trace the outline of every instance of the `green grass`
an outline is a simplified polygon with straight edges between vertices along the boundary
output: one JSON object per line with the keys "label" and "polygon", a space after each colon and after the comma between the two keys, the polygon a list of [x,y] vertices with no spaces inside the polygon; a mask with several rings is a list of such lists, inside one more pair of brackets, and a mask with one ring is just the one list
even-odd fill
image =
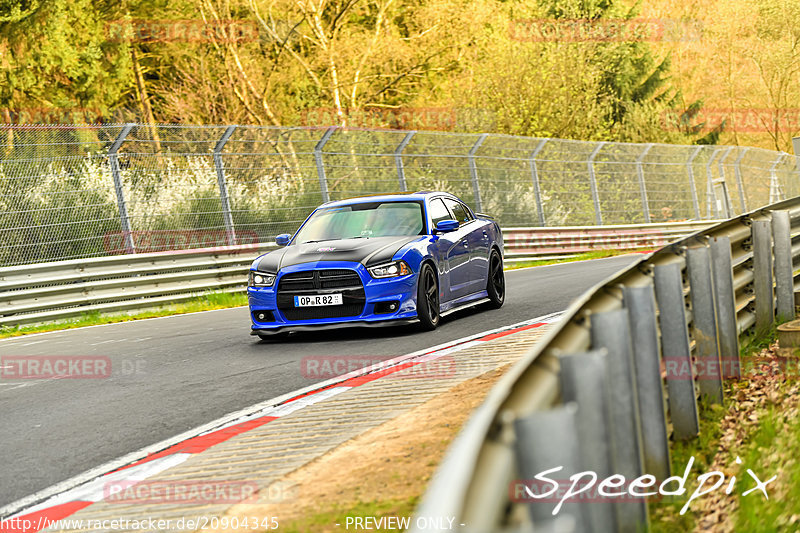
{"label": "green grass", "polygon": [[5,338],[35,333],[76,328],[95,325],[107,324],[158,317],[242,306],[247,305],[247,296],[243,291],[238,293],[215,292],[202,295],[182,303],[174,304],[140,312],[113,314],[102,314],[98,312],[88,312],[71,319],[60,320],[44,324],[13,326],[0,326],[0,338]]}
{"label": "green grass", "polygon": [[[739,505],[731,511],[736,531],[760,532],[791,531],[800,530],[800,466],[797,459],[800,455],[800,413],[795,396],[799,392],[793,379],[772,378],[766,376],[762,379],[775,379],[775,389],[779,394],[779,400],[750,407],[745,413],[756,417],[756,423],[736,435],[737,442],[730,446],[725,462],[726,487],[732,476],[737,476],[734,490],[727,498],[736,499]],[[711,465],[719,452],[722,433],[720,420],[733,409],[740,409],[739,395],[748,389],[748,377],[755,369],[749,368],[748,359],[757,355],[774,341],[776,332],[774,327],[767,331],[749,335],[740,342],[741,349],[743,380],[726,382],[723,405],[700,404],[700,435],[695,439],[671,444],[671,458],[673,475],[682,473],[690,457],[695,458],[686,492],[682,497],[650,502],[652,533],[681,533],[695,528],[697,516],[690,510],[681,516],[679,511],[697,486],[697,474],[712,471]],[[758,491],[743,496],[744,492],[756,486],[748,471],[752,469],[762,482],[777,474],[777,480],[767,485],[768,500]],[[742,464],[734,462],[738,456]]]}
{"label": "green grass", "polygon": [[661,500],[651,501],[649,505],[651,520],[651,533],[684,533],[695,528],[695,516],[690,510],[683,515],[679,512],[696,487],[697,473],[709,471],[717,451],[721,434],[720,422],[725,413],[730,402],[730,394],[726,394],[726,405],[702,403],[698,406],[700,413],[700,433],[697,439],[673,442],[671,448],[671,459],[672,475],[682,475],[691,457],[695,457],[687,484],[687,491],[682,497],[665,497]]}
{"label": "green grass", "polygon": [[[418,497],[413,497],[406,500],[393,500],[360,502],[348,507],[335,507],[331,510],[310,514],[302,518],[286,522],[279,522],[279,530],[284,533],[305,533],[311,531],[327,531],[346,530],[347,517],[373,517],[377,519],[390,516],[403,518],[412,517],[418,501]],[[351,523],[349,529],[354,529],[355,525]]]}
{"label": "green grass", "polygon": [[739,498],[739,508],[736,519],[736,530],[752,532],[785,531],[796,531],[800,524],[800,471],[797,467],[797,458],[800,454],[800,421],[795,417],[789,420],[782,407],[772,404],[759,421],[758,431],[748,437],[745,448],[739,454],[742,460],[737,476],[738,480],[736,492],[741,493],[755,486],[755,482],[747,472],[748,468],[752,469],[762,482],[777,474],[778,479],[766,486],[768,501],[759,490]]}
{"label": "green grass", "polygon": [[564,263],[587,260],[600,259],[634,253],[640,253],[652,251],[651,247],[642,249],[620,250],[613,249],[588,252],[562,258],[558,258],[543,260],[522,261],[511,263],[506,263],[504,269],[509,270]]}

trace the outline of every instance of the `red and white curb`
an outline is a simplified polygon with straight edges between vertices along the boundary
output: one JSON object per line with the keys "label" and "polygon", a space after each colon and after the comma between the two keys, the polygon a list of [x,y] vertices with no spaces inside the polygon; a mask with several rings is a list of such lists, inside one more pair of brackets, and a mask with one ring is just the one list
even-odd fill
{"label": "red and white curb", "polygon": [[[557,321],[563,313],[559,312],[488,331],[387,360],[267,401],[236,412],[170,439],[130,454],[30,496],[0,509],[1,531],[12,533],[34,533],[105,498],[104,489],[111,482],[125,482],[134,485],[177,465],[219,443],[268,423],[276,419],[337,395],[353,388],[415,366],[482,343]],[[23,523],[31,525],[25,529]]]}

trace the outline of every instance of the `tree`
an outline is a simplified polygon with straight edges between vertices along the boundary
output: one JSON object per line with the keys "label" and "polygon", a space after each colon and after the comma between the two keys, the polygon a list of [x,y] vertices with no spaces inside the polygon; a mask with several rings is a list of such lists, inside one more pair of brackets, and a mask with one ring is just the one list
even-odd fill
{"label": "tree", "polygon": [[12,1],[2,0],[0,8],[0,104],[6,122],[41,122],[48,117],[57,122],[93,121],[106,116],[132,81],[126,43],[108,41],[103,17],[104,3],[87,0]]}

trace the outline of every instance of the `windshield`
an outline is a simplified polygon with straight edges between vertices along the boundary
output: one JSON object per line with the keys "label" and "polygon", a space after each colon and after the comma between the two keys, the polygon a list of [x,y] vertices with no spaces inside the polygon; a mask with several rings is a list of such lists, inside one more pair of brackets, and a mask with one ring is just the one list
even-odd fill
{"label": "windshield", "polygon": [[298,243],[315,242],[338,239],[392,236],[411,236],[424,234],[423,212],[421,202],[372,202],[318,209],[309,219],[298,232],[294,242]]}

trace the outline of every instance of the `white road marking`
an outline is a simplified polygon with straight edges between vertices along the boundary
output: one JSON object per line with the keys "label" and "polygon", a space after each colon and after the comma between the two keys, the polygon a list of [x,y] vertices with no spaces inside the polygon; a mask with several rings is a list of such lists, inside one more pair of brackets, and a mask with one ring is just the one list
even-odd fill
{"label": "white road marking", "polygon": [[102,345],[104,344],[120,342],[124,342],[128,339],[113,339],[102,341],[95,343],[91,343],[88,345],[93,346]]}
{"label": "white road marking", "polygon": [[26,346],[43,343],[48,341],[45,338],[44,340],[34,341],[21,344],[21,346]]}
{"label": "white road marking", "polygon": [[[485,336],[530,324],[555,322],[562,313],[558,312],[495,329],[489,330],[391,359],[291,392],[237,411],[171,438],[130,453],[28,496],[0,508],[0,516],[29,514],[31,506],[36,505],[38,509],[53,497],[95,481],[106,474],[194,437],[256,417],[262,412],[277,408],[276,412],[289,400],[322,389],[330,388],[335,392],[322,391],[315,394],[321,396],[317,401],[324,399],[323,395],[328,394],[333,395],[343,392],[350,387],[334,386],[351,378],[368,374],[412,359],[416,359],[435,351],[454,347]],[[296,403],[297,407],[288,403],[283,414],[287,414],[308,404]],[[290,403],[303,402],[302,398]]]}

